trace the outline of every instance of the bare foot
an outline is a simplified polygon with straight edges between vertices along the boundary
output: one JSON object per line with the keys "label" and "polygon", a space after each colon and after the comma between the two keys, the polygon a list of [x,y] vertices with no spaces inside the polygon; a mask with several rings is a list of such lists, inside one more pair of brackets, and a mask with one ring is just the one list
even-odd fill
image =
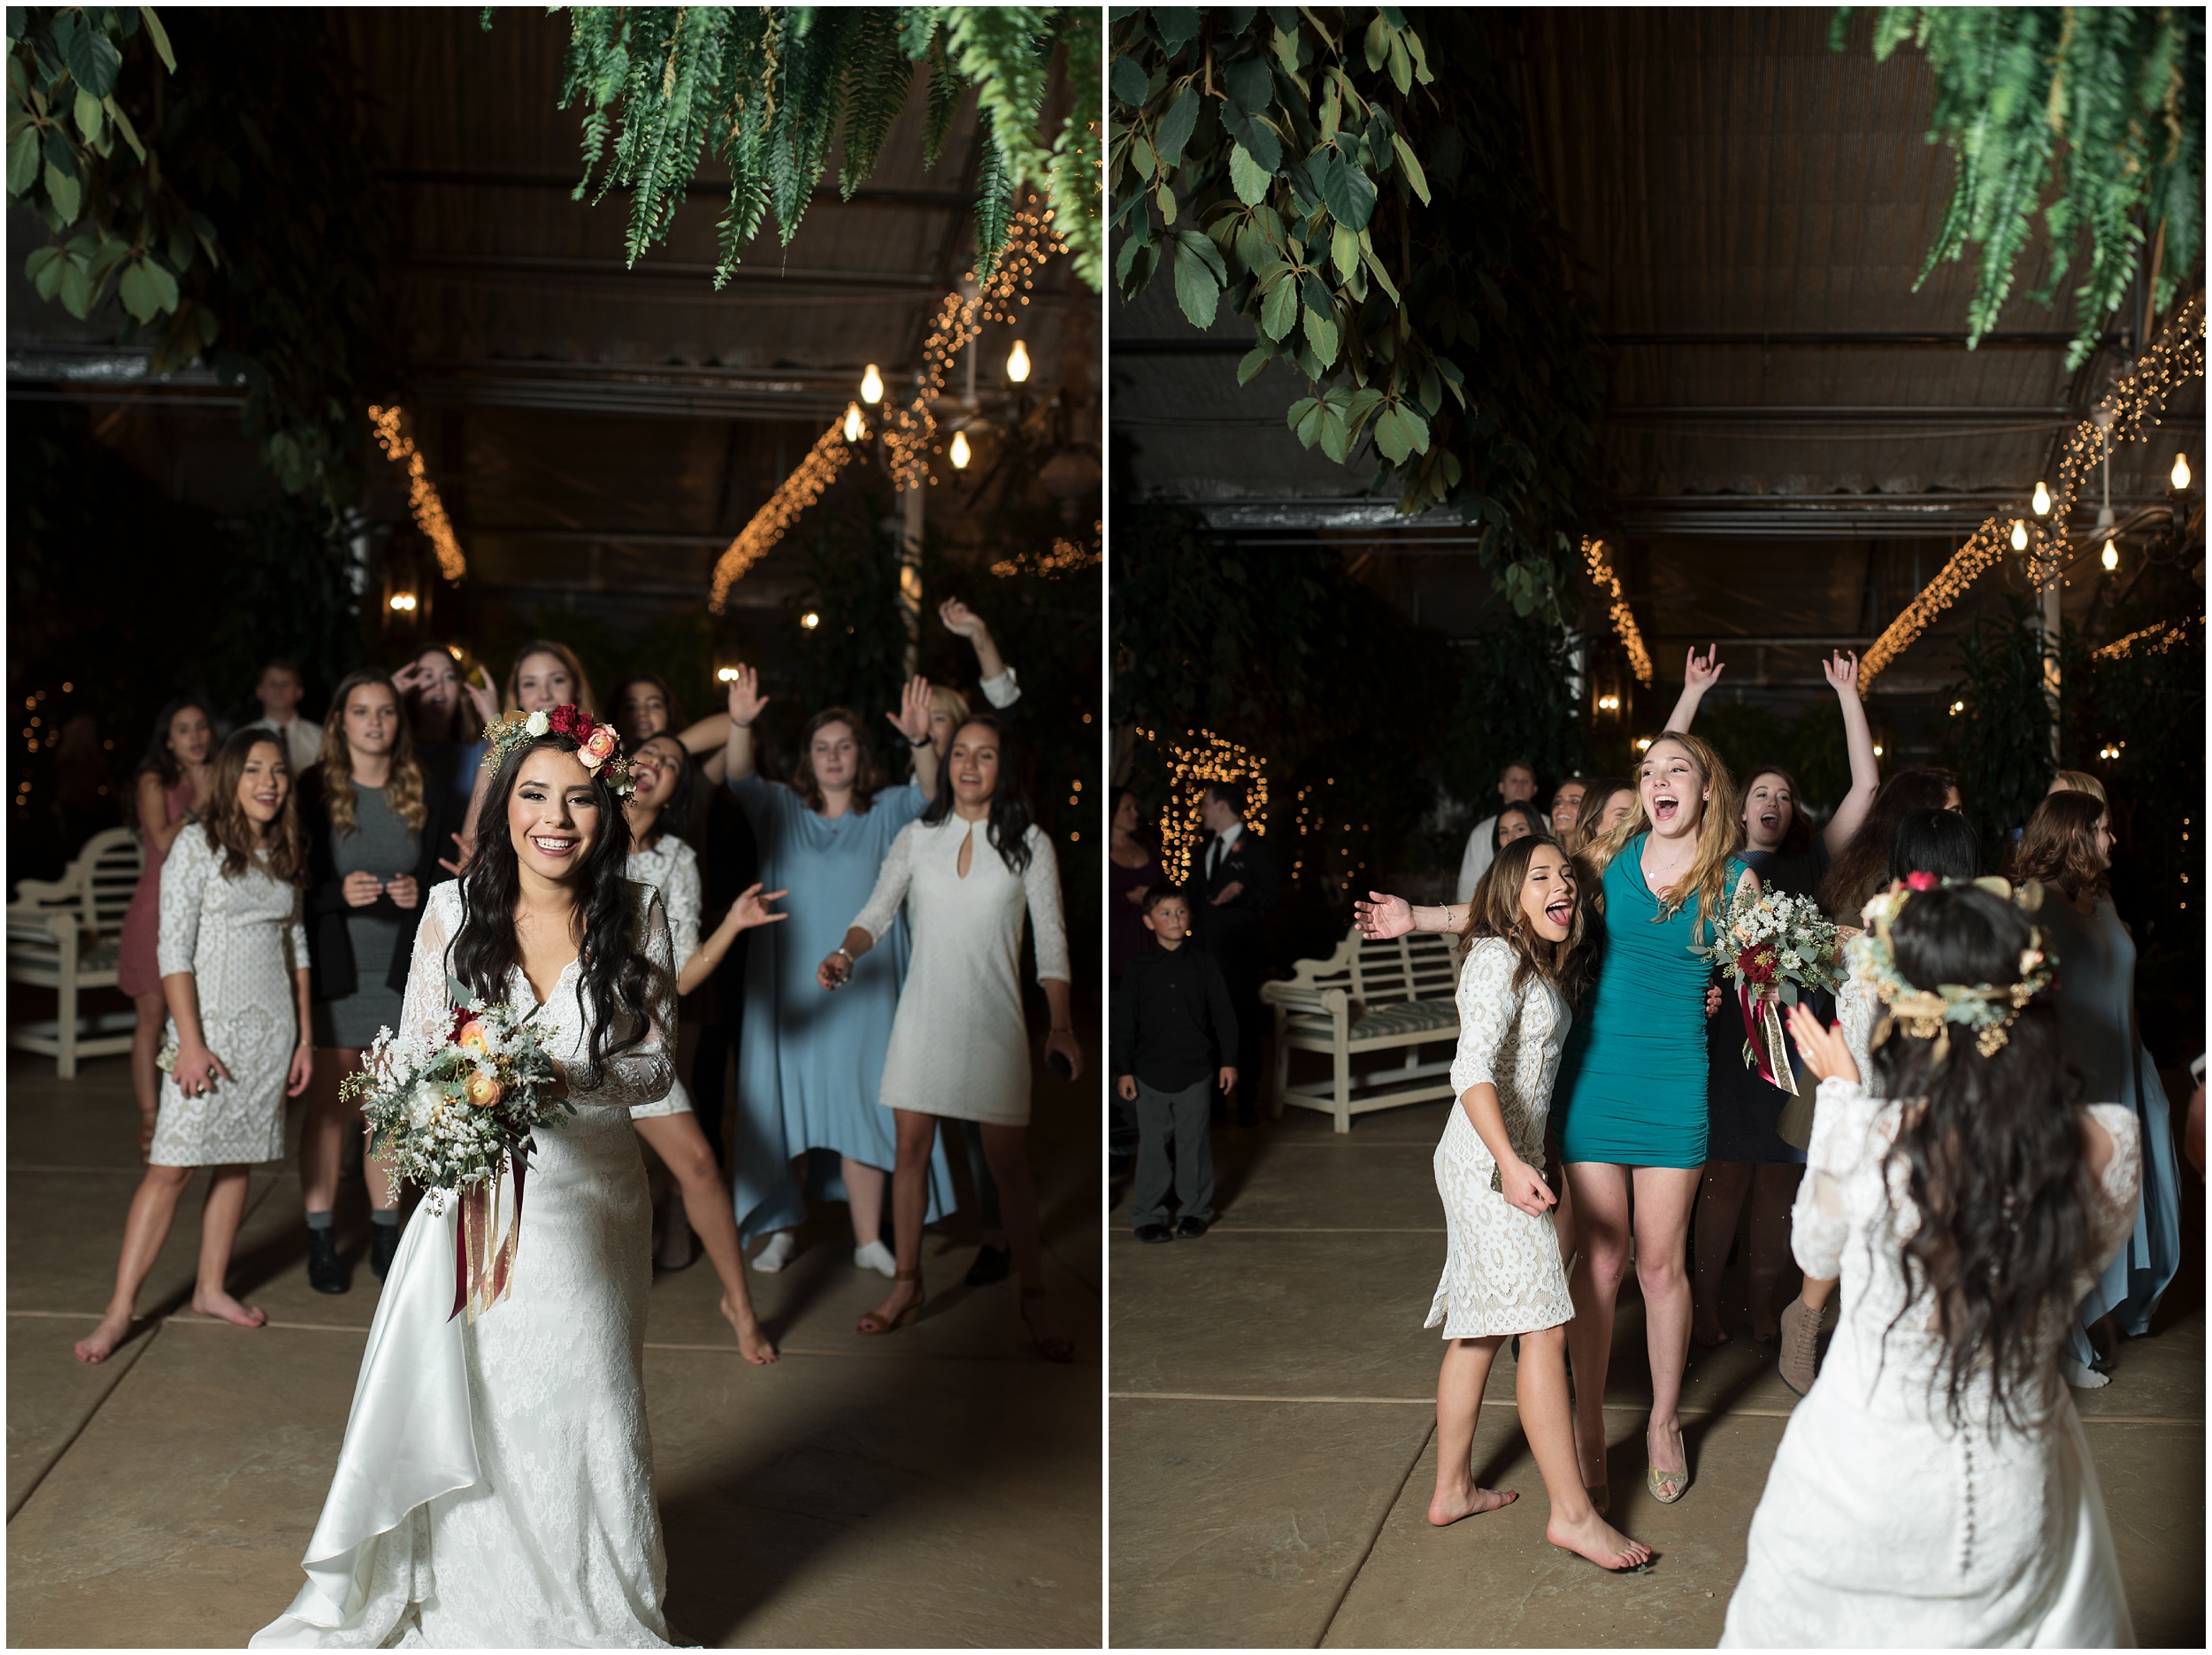
{"label": "bare foot", "polygon": [[1716,1320],[1709,1327],[1694,1322],[1693,1339],[1699,1347],[1708,1349],[1717,1348],[1730,1343],[1730,1336]]}
{"label": "bare foot", "polygon": [[1490,1490],[1471,1485],[1464,1493],[1447,1494],[1440,1490],[1428,1509],[1427,1520],[1433,1527],[1445,1527],[1468,1517],[1486,1513],[1515,1502],[1518,1498],[1517,1490]]}
{"label": "bare foot", "polygon": [[726,1294],[720,1301],[720,1310],[737,1335],[741,1354],[747,1361],[757,1366],[772,1364],[777,1360],[779,1352],[753,1314],[741,1316],[733,1308]]}
{"label": "bare foot", "polygon": [[266,1322],[265,1313],[259,1308],[243,1306],[226,1292],[208,1294],[196,1291],[192,1300],[192,1308],[196,1313],[216,1317],[244,1328],[259,1328]]}
{"label": "bare foot", "polygon": [[918,1306],[925,1296],[919,1283],[895,1281],[889,1293],[880,1306],[863,1317],[857,1329],[864,1334],[882,1334],[892,1330],[899,1317],[910,1307]]}
{"label": "bare foot", "polygon": [[1555,1545],[1579,1555],[1609,1571],[1640,1567],[1651,1560],[1651,1549],[1622,1535],[1594,1510],[1579,1523],[1566,1522],[1555,1512],[1547,1524],[1547,1538]]}
{"label": "bare foot", "polygon": [[119,1316],[111,1314],[104,1318],[91,1335],[75,1344],[74,1353],[78,1360],[96,1364],[112,1353],[127,1335],[132,1326],[132,1319],[128,1314]]}

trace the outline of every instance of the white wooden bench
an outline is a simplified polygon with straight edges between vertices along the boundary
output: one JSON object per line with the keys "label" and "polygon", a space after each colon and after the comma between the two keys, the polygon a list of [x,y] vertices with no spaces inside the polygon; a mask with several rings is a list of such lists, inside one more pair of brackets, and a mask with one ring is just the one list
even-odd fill
{"label": "white wooden bench", "polygon": [[[1328,959],[1299,961],[1290,979],[1263,984],[1259,995],[1275,1009],[1274,1116],[1292,1104],[1333,1115],[1338,1133],[1348,1132],[1352,1115],[1451,1097],[1449,1051],[1423,1061],[1422,1047],[1455,1042],[1460,1024],[1455,1001],[1458,954],[1455,942],[1440,935],[1417,933],[1390,941],[1368,941],[1355,929]],[[1290,1054],[1294,1049],[1325,1054],[1333,1060],[1333,1077],[1326,1085],[1293,1086],[1289,1079]],[[1353,1072],[1355,1054],[1403,1049],[1404,1062]]]}
{"label": "white wooden bench", "polygon": [[86,1018],[79,1014],[79,995],[85,989],[116,986],[120,930],[142,868],[142,848],[130,829],[116,827],[94,835],[58,881],[23,880],[7,908],[6,980],[53,988],[58,994],[58,1016],[10,1027],[8,1045],[56,1057],[58,1078],[74,1078],[79,1059],[128,1052],[136,1015],[126,1010]]}

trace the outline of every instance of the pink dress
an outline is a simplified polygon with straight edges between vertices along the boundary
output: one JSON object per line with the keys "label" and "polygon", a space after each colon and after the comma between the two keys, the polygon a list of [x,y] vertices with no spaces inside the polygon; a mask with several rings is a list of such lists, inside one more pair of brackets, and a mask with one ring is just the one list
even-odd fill
{"label": "pink dress", "polygon": [[[159,914],[159,877],[165,854],[150,840],[145,840],[142,873],[127,912],[119,943],[118,986],[124,993],[135,997],[162,992],[157,950]],[[192,784],[188,775],[165,791],[165,826],[188,815],[192,799]]]}

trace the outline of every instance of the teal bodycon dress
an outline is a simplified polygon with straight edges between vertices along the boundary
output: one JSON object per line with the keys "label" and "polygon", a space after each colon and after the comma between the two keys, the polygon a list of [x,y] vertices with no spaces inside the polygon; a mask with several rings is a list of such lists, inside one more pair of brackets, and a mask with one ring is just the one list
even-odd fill
{"label": "teal bodycon dress", "polygon": [[[1656,924],[1659,905],[1640,873],[1641,835],[1622,848],[1602,876],[1606,906],[1604,956],[1577,1038],[1566,1053],[1556,1094],[1565,1099],[1561,1145],[1563,1161],[1678,1168],[1700,1168],[1706,1160],[1708,1136],[1708,1041],[1704,1002],[1712,968],[1691,952],[1696,900]],[[1725,888],[1732,893],[1747,869],[1732,857]]]}

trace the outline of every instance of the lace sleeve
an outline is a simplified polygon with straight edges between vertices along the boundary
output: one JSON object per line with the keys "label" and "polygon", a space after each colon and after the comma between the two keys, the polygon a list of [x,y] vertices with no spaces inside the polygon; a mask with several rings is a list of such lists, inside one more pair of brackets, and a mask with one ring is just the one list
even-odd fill
{"label": "lace sleeve", "polygon": [[645,1033],[641,1044],[604,1062],[599,1085],[587,1089],[572,1084],[569,1101],[580,1107],[614,1107],[626,1109],[659,1101],[668,1095],[675,1077],[667,1037],[675,1025],[675,970],[671,934],[666,912],[658,893],[649,887],[636,887],[643,894],[642,941],[649,967]]}
{"label": "lace sleeve", "polygon": [[1831,1078],[1821,1083],[1817,1094],[1806,1175],[1801,1182],[1792,1213],[1792,1253],[1809,1277],[1827,1280],[1837,1276],[1849,1227],[1844,1199],[1844,1187],[1866,1158],[1871,1104],[1863,1086]]}
{"label": "lace sleeve", "polygon": [[178,835],[160,872],[159,908],[157,951],[159,974],[165,976],[194,972],[204,899],[209,880],[215,876],[215,857],[206,845],[204,833],[190,824]]}
{"label": "lace sleeve", "polygon": [[701,877],[696,856],[689,846],[678,842],[674,849],[669,877],[662,890],[670,932],[672,955],[679,970],[699,948],[702,909]]}
{"label": "lace sleeve", "polygon": [[1494,1084],[1498,1058],[1518,1008],[1510,985],[1515,963],[1512,947],[1499,939],[1488,938],[1479,940],[1468,954],[1455,995],[1461,1026],[1450,1075],[1455,1097],[1463,1095],[1471,1086],[1486,1081]]}
{"label": "lace sleeve", "polygon": [[1050,838],[1033,825],[1026,839],[1033,855],[1023,879],[1034,941],[1037,978],[1072,982],[1055,850]]}
{"label": "lace sleeve", "polygon": [[1870,1062],[1870,1041],[1876,1007],[1875,996],[1863,982],[1855,977],[1847,981],[1838,992],[1837,1007],[1843,1038],[1858,1071],[1862,1084],[1874,1096]]}
{"label": "lace sleeve", "polygon": [[2141,1192],[2141,1149],[2139,1123],[2132,1109],[2122,1104],[2093,1104],[2084,1107],[2083,1114],[2112,1139],[2112,1149],[2097,1185],[2098,1200],[2093,1206],[2093,1237],[2091,1259],[2085,1261],[2093,1276],[2101,1271],[2124,1245],[2133,1228]]}
{"label": "lace sleeve", "polygon": [[448,985],[448,951],[458,925],[460,885],[457,880],[432,887],[416,934],[402,1007],[402,1034],[410,1038],[442,1039],[451,1027],[453,1004]]}
{"label": "lace sleeve", "polygon": [[873,941],[879,942],[894,923],[910,884],[915,835],[919,831],[918,824],[910,822],[894,837],[869,900],[851,925],[866,931]]}

